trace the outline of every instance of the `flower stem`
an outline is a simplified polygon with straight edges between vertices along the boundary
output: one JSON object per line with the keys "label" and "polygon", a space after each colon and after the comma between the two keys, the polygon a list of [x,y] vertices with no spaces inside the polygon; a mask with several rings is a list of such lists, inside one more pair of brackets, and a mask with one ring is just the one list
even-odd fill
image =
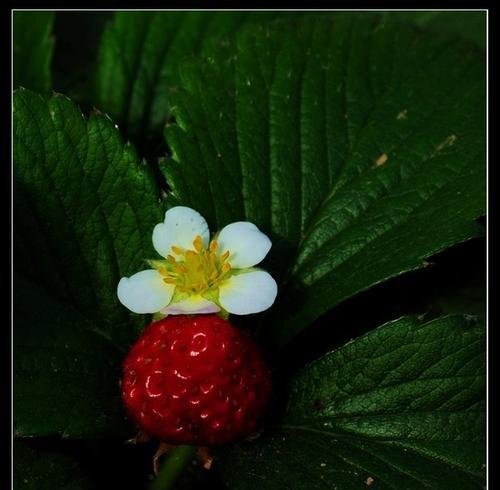
{"label": "flower stem", "polygon": [[150,490],[168,490],[172,488],[175,482],[182,472],[184,468],[192,459],[196,449],[192,446],[182,445],[175,448],[168,456],[162,465],[156,477],[153,481],[150,487]]}

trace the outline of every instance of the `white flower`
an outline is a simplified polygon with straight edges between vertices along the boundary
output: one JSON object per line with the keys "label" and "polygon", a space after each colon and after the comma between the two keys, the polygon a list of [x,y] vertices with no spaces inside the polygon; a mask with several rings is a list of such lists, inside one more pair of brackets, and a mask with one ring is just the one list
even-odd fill
{"label": "white flower", "polygon": [[242,315],[260,312],[267,309],[273,304],[277,294],[277,284],[270,274],[254,267],[264,259],[271,247],[271,240],[250,222],[235,222],[224,227],[211,241],[207,223],[199,213],[188,207],[178,206],[166,211],[164,222],[155,226],[152,239],[154,248],[164,259],[148,261],[152,268],[121,279],[116,290],[122,304],[136,313],[188,314],[217,312],[223,310],[230,313]]}

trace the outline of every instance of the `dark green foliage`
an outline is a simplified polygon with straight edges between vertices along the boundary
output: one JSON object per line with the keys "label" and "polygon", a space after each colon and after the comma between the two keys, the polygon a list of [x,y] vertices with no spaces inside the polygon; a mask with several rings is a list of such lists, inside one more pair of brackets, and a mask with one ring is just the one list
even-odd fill
{"label": "dark green foliage", "polygon": [[275,238],[274,257],[277,272],[285,270],[287,293],[282,296],[269,332],[279,346],[337,303],[385,279],[425,266],[425,258],[451,245],[483,233],[473,220],[485,213],[485,152],[484,135],[485,113],[484,56],[471,45],[450,45],[446,38],[417,32],[408,23],[393,21],[390,17],[339,15],[333,18],[301,19],[295,24],[289,21],[243,29],[233,50],[226,51],[220,42],[205,50],[205,60],[183,65],[183,89],[173,97],[178,125],[167,127],[166,135],[174,157],[162,167],[177,200],[203,211],[218,228],[232,221],[246,219],[256,223]]}
{"label": "dark green foliage", "polygon": [[484,486],[485,432],[485,329],[468,317],[448,316],[426,323],[411,317],[403,318],[380,327],[305,367],[291,382],[286,413],[281,423],[267,429],[258,440],[237,445],[223,451],[220,467],[231,489],[282,489],[291,481],[296,489],[335,488],[345,490],[363,489],[371,478],[379,489],[400,489],[447,488],[480,489]]}
{"label": "dark green foliage", "polygon": [[18,276],[15,282],[14,314],[16,321],[16,329],[14,333],[14,428],[16,436],[41,436],[59,434],[63,437],[85,437],[122,434],[128,430],[121,402],[118,382],[123,352],[119,350],[99,331],[97,326],[90,323],[74,310],[56,301],[40,289]]}
{"label": "dark green foliage", "polygon": [[93,487],[82,469],[70,455],[59,451],[49,450],[43,450],[32,447],[28,441],[17,440],[14,444],[14,467],[13,469],[15,486],[15,490],[93,490]]}
{"label": "dark green foliage", "polygon": [[43,12],[17,11],[13,14],[13,82],[14,88],[21,86],[42,93],[47,93],[51,86],[51,78],[50,67],[54,43],[51,35],[54,17],[54,12]]}
{"label": "dark green foliage", "polygon": [[[135,430],[124,416],[119,389],[120,363],[149,318],[129,313],[116,299],[118,279],[146,268],[146,259],[156,258],[150,235],[167,208],[180,203],[203,213],[214,231],[233,221],[250,220],[272,237],[273,247],[264,265],[280,282],[278,302],[267,314],[234,320],[260,336],[276,369],[275,400],[259,437],[216,449],[215,470],[208,476],[191,464],[178,483],[178,488],[221,488],[223,480],[228,489],[402,489],[477,490],[485,485],[485,263],[477,253],[481,240],[446,249],[485,234],[477,219],[485,215],[485,14],[481,12],[324,13],[270,12],[115,12],[78,14],[73,38],[68,13],[14,12],[14,304],[14,371],[15,489],[147,488],[154,443],[137,450],[123,445]],[[83,105],[83,111],[63,94],[50,95],[52,51],[58,36],[71,42],[56,45],[54,85]],[[385,320],[416,312],[429,316],[405,316],[390,323]]]}
{"label": "dark green foliage", "polygon": [[184,58],[199,51],[203,40],[207,38],[229,36],[244,23],[272,17],[274,14],[239,12],[151,12],[116,12],[113,20],[106,28],[101,43],[96,81],[97,106],[111,115],[125,132],[135,139],[144,142],[159,134],[168,119],[170,112],[170,91],[176,89],[179,83],[178,64]]}
{"label": "dark green foliage", "polygon": [[131,327],[143,324],[143,319],[135,316],[131,319],[116,297],[116,286],[121,276],[132,274],[144,266],[146,258],[154,257],[151,236],[152,229],[163,217],[158,191],[147,167],[141,163],[135,150],[129,143],[125,143],[111,121],[103,115],[93,114],[87,121],[76,106],[65,97],[58,94],[47,100],[27,90],[19,90],[14,95],[14,141],[16,214],[20,217],[15,223],[17,266],[25,275],[71,305],[90,320],[97,324],[120,346],[129,343],[138,332]]}

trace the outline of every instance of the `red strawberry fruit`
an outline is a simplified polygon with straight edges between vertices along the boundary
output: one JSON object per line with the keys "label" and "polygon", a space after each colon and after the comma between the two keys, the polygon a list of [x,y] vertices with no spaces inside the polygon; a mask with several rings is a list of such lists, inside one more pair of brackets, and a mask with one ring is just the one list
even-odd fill
{"label": "red strawberry fruit", "polygon": [[205,446],[219,445],[247,435],[254,431],[270,397],[272,388],[270,372],[257,346],[246,334],[218,316],[205,314],[192,316],[183,315],[171,316],[150,324],[128,353],[123,365],[122,395],[127,412],[140,429],[152,437],[171,444],[185,444]]}

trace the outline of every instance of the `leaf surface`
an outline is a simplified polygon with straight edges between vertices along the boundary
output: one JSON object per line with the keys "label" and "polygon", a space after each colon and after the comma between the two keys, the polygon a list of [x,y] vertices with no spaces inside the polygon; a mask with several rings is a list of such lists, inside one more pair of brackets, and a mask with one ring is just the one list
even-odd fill
{"label": "leaf surface", "polygon": [[46,11],[17,11],[13,14],[13,80],[14,88],[21,86],[42,93],[47,93],[51,86],[51,78],[50,67],[54,44],[51,34],[53,25],[54,13]]}
{"label": "leaf surface", "polygon": [[57,488],[59,490],[90,490],[94,488],[85,473],[72,456],[59,451],[39,449],[31,446],[28,441],[16,440],[14,443],[14,463],[13,472],[14,488],[17,490],[53,490]]}
{"label": "leaf surface", "polygon": [[20,277],[16,277],[14,303],[14,430],[16,436],[42,436],[59,434],[63,437],[84,437],[120,435],[131,433],[130,428],[126,421],[120,397],[119,380],[121,373],[120,365],[124,354],[98,332],[96,326],[91,324],[76,311],[56,301],[42,290]]}
{"label": "leaf surface", "polygon": [[447,316],[425,323],[413,317],[406,317],[384,325],[313,362],[296,375],[290,383],[290,395],[283,421],[265,431],[259,439],[222,450],[220,467],[229,488],[244,490],[257,487],[263,490],[289,488],[291,481],[295,490],[329,488],[352,490],[373,487],[381,490],[390,489],[482,489],[484,484],[485,452],[485,329],[469,317]]}
{"label": "leaf surface", "polygon": [[432,29],[442,33],[452,39],[463,38],[475,43],[475,44],[484,49],[486,48],[486,35],[487,11],[428,11],[426,12],[412,13],[414,22],[419,26],[426,29]]}
{"label": "leaf surface", "polygon": [[484,78],[484,53],[469,43],[452,42],[435,32],[419,31],[399,17],[341,14],[316,18],[310,17],[242,28],[233,44],[212,41],[205,46],[203,58],[186,62],[181,70],[182,88],[172,96],[177,124],[166,128],[166,137],[173,155],[161,165],[172,191],[171,201],[194,207],[205,215],[213,227],[220,228],[231,221],[250,220],[271,235],[274,244],[268,266],[282,279],[280,301],[267,333],[278,346],[286,343],[312,321],[338,303],[374,285],[402,273],[425,266],[424,259],[452,245],[482,234],[482,228],[473,221],[485,211]]}
{"label": "leaf surface", "polygon": [[101,42],[96,82],[99,107],[110,114],[118,123],[122,129],[136,141],[148,141],[161,134],[161,129],[167,122],[169,115],[171,90],[175,90],[179,82],[178,65],[183,58],[199,51],[204,38],[229,36],[245,22],[272,17],[274,13],[224,12],[209,12],[158,11],[136,12],[116,12],[112,21],[107,26]]}
{"label": "leaf surface", "polygon": [[153,227],[164,218],[157,187],[146,165],[141,164],[135,149],[123,140],[111,121],[102,115],[91,115],[87,121],[78,108],[67,98],[57,94],[47,100],[27,90],[17,90],[14,96],[14,155],[15,213],[14,220],[16,269],[59,299],[73,307],[87,319],[99,327],[111,339],[120,346],[127,346],[136,336],[144,321],[143,316],[130,314],[117,300],[116,288],[120,278],[147,268],[145,259],[157,257],[151,241]]}

